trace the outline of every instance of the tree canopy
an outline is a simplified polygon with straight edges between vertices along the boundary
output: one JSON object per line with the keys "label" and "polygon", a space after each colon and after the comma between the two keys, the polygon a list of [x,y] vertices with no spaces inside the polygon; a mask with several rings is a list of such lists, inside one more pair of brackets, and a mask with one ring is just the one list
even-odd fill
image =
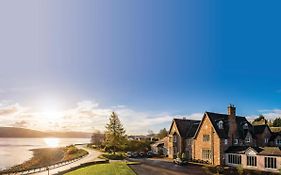
{"label": "tree canopy", "polygon": [[255,119],[254,120],[252,123],[254,125],[267,124],[268,122],[263,115],[259,115],[259,117]]}
{"label": "tree canopy", "polygon": [[281,127],[281,118],[275,118],[273,121],[273,127]]}
{"label": "tree canopy", "polygon": [[116,149],[117,149],[121,146],[125,139],[125,132],[126,132],[122,125],[120,119],[119,121],[118,115],[114,112],[112,112],[111,116],[110,114],[109,122],[106,126],[105,137],[106,138],[105,141],[108,146],[113,148],[113,152],[115,155]]}
{"label": "tree canopy", "polygon": [[168,130],[167,132],[166,128],[162,128],[164,129],[161,129],[157,135],[158,138],[161,139],[166,138],[164,137],[168,136]]}

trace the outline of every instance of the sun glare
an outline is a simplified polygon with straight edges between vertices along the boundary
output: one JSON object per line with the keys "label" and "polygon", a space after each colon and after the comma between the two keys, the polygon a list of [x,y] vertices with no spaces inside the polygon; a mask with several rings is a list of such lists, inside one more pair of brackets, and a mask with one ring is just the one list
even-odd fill
{"label": "sun glare", "polygon": [[48,147],[52,147],[52,148],[60,146],[59,145],[60,140],[57,138],[44,138],[44,141]]}
{"label": "sun glare", "polygon": [[52,101],[48,100],[49,101],[44,101],[46,102],[41,105],[41,114],[45,119],[49,121],[53,121],[56,120],[56,121],[61,118],[61,114],[60,110],[59,105],[56,101]]}

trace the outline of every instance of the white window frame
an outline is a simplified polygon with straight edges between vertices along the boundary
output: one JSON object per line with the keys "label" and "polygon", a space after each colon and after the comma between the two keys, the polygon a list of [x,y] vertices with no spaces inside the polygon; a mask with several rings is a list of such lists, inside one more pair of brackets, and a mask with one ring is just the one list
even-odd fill
{"label": "white window frame", "polygon": [[242,160],[242,156],[238,154],[228,154],[228,164],[237,165],[241,165]]}
{"label": "white window frame", "polygon": [[237,145],[239,144],[239,140],[238,139],[234,139],[234,144]]}
{"label": "white window frame", "polygon": [[202,160],[210,160],[211,158],[211,150],[209,149],[202,149]]}
{"label": "white window frame", "polygon": [[225,139],[224,142],[225,145],[229,144],[228,143],[228,139]]}
{"label": "white window frame", "polygon": [[177,142],[177,135],[174,135],[173,138],[173,142]]}
{"label": "white window frame", "polygon": [[218,123],[218,127],[219,129],[223,129],[223,121],[221,119]]}
{"label": "white window frame", "polygon": [[281,145],[281,139],[277,139],[275,140],[276,144],[277,145]]}
{"label": "white window frame", "polygon": [[247,166],[252,167],[257,167],[257,157],[255,156],[246,155],[248,156],[247,157],[246,156],[247,160],[246,164],[247,162]]}
{"label": "white window frame", "polygon": [[246,123],[243,125],[243,129],[249,129],[248,123]]}
{"label": "white window frame", "polygon": [[246,137],[245,140],[246,143],[250,143],[251,142],[251,138],[250,137]]}
{"label": "white window frame", "polygon": [[277,169],[277,158],[275,157],[271,157],[268,156],[264,157],[264,168],[269,169]]}
{"label": "white window frame", "polygon": [[269,139],[267,138],[265,138],[264,141],[264,143],[268,143]]}

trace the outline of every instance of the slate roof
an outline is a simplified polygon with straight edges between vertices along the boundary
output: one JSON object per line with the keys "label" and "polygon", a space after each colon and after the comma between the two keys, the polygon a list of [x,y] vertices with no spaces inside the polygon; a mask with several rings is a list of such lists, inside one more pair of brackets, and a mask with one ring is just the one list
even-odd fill
{"label": "slate roof", "polygon": [[250,148],[254,149],[257,153],[258,155],[273,156],[281,156],[281,148],[279,147],[258,147],[242,146],[232,146],[228,148],[225,152],[226,153],[232,153],[241,154],[245,154],[246,150],[249,148]]}
{"label": "slate roof", "polygon": [[[223,114],[208,112],[205,113],[207,114],[210,119],[216,131],[220,138],[228,138],[229,124],[228,120],[228,116],[227,114]],[[249,123],[245,117],[237,116],[236,117],[237,126],[238,132],[238,136],[243,139],[245,138],[248,132],[250,132],[252,136],[253,137],[254,137],[254,133],[252,125]],[[219,121],[223,121],[223,129],[220,129],[217,124]],[[243,126],[246,122],[247,123],[249,129],[245,130],[243,127]]]}
{"label": "slate roof", "polygon": [[276,133],[281,133],[281,127],[270,127],[271,132]]}
{"label": "slate roof", "polygon": [[281,133],[278,133],[272,132],[271,137],[269,140],[269,141],[273,141],[279,136],[281,136]]}
{"label": "slate roof", "polygon": [[187,138],[193,137],[199,125],[200,121],[201,120],[196,120],[180,119],[174,119],[174,121],[179,131],[179,135],[182,137]]}
{"label": "slate roof", "polygon": [[260,153],[263,149],[259,147],[242,146],[241,146],[231,146],[224,152],[227,153],[232,153],[241,154],[245,154],[245,153],[248,148],[252,148],[253,149],[258,153]]}
{"label": "slate roof", "polygon": [[254,130],[255,134],[262,134],[267,126],[268,125],[253,125]]}

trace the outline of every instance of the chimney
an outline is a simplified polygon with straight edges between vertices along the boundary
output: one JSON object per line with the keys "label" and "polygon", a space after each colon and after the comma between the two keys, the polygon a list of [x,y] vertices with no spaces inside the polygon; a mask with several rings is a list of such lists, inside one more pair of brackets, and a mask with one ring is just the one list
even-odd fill
{"label": "chimney", "polygon": [[231,103],[228,107],[228,115],[230,116],[234,116],[235,118],[236,114],[236,107],[233,105]]}
{"label": "chimney", "polygon": [[230,104],[228,107],[228,119],[229,127],[228,136],[232,141],[233,143],[233,139],[235,139],[237,135],[237,130],[236,115],[236,107],[234,105]]}

